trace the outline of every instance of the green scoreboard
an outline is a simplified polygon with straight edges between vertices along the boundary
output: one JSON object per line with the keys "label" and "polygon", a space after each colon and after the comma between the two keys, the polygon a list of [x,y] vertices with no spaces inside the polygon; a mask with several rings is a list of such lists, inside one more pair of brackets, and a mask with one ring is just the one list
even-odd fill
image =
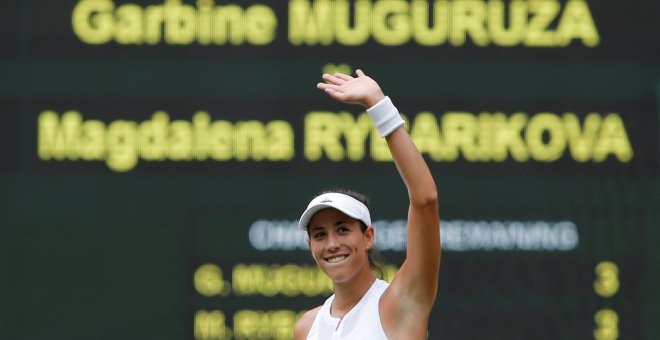
{"label": "green scoreboard", "polygon": [[312,197],[323,188],[347,187],[369,195],[378,248],[386,260],[385,275],[390,281],[405,258],[407,195],[386,146],[362,108],[336,103],[314,87],[323,73],[364,71],[377,80],[405,117],[407,129],[435,176],[440,197],[442,256],[438,294],[429,325],[428,339],[660,339],[660,251],[660,108],[660,5],[655,1],[569,0],[63,0],[59,1],[5,0],[0,4],[0,237],[0,339],[290,339],[292,327],[301,312],[319,305],[332,293],[332,285],[314,263],[296,220]]}

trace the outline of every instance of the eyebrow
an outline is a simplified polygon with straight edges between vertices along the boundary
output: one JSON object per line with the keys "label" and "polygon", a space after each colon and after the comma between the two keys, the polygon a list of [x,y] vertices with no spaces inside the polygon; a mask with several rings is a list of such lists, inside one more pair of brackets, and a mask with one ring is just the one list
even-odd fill
{"label": "eyebrow", "polygon": [[[346,224],[347,222],[348,221],[340,220],[333,224],[333,227],[337,227],[343,224]],[[324,228],[321,226],[314,226],[316,227],[311,227],[309,230],[310,233],[316,230],[320,230],[319,229],[323,230]]]}

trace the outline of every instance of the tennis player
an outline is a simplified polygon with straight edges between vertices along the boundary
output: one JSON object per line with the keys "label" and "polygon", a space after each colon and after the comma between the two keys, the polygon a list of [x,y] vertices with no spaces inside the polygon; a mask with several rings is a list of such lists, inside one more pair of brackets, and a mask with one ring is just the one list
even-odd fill
{"label": "tennis player", "polygon": [[385,95],[376,81],[357,69],[356,77],[339,73],[332,75],[324,74],[322,78],[328,83],[318,83],[317,88],[326,92],[331,98],[344,103],[359,104],[365,107],[381,136],[385,138],[401,177],[407,188],[409,197],[408,228],[406,259],[390,284],[377,278],[370,266],[370,251],[374,246],[374,230],[368,208],[360,196],[349,192],[326,192],[314,198],[300,218],[300,228],[308,232],[310,250],[317,264],[333,282],[334,293],[323,305],[308,311],[297,321],[294,330],[294,339],[407,339],[426,339],[430,312],[436,298],[440,260],[440,241],[438,203],[436,187],[429,169],[404,128],[404,122],[390,98]]}

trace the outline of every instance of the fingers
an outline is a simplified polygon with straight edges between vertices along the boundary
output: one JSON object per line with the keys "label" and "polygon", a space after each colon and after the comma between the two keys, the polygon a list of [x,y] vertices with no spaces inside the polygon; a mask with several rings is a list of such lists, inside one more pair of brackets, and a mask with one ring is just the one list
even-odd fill
{"label": "fingers", "polygon": [[325,88],[325,93],[327,93],[331,97],[336,100],[340,101],[344,101],[346,96],[345,93],[339,91],[335,91],[335,90],[331,88],[327,88],[326,90]]}
{"label": "fingers", "polygon": [[352,76],[341,73],[335,73],[334,76],[345,81],[349,81],[355,78],[352,77]]}
{"label": "fingers", "polygon": [[317,83],[317,88],[321,90],[323,90],[327,92],[327,90],[331,90],[334,92],[336,92],[339,86],[337,85],[325,83]]}
{"label": "fingers", "polygon": [[346,78],[339,76],[343,74],[336,73],[338,74],[333,75],[327,74],[323,74],[322,78],[327,81],[333,84],[337,85],[341,85],[353,78],[348,79],[344,79]]}
{"label": "fingers", "polygon": [[344,99],[345,95],[340,89],[340,86],[324,83],[317,83],[317,88],[324,91],[325,93],[329,95],[333,98],[340,101]]}
{"label": "fingers", "polygon": [[357,69],[356,72],[356,74],[359,76],[357,77],[361,77],[365,76],[364,72],[361,69]]}

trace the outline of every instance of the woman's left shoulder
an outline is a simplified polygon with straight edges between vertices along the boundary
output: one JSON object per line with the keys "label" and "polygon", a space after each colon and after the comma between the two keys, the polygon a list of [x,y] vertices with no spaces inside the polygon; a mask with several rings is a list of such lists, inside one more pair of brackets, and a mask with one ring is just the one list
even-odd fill
{"label": "woman's left shoulder", "polygon": [[306,338],[317,315],[322,306],[319,306],[306,312],[301,316],[295,324],[293,332],[294,334],[294,339],[304,339]]}

